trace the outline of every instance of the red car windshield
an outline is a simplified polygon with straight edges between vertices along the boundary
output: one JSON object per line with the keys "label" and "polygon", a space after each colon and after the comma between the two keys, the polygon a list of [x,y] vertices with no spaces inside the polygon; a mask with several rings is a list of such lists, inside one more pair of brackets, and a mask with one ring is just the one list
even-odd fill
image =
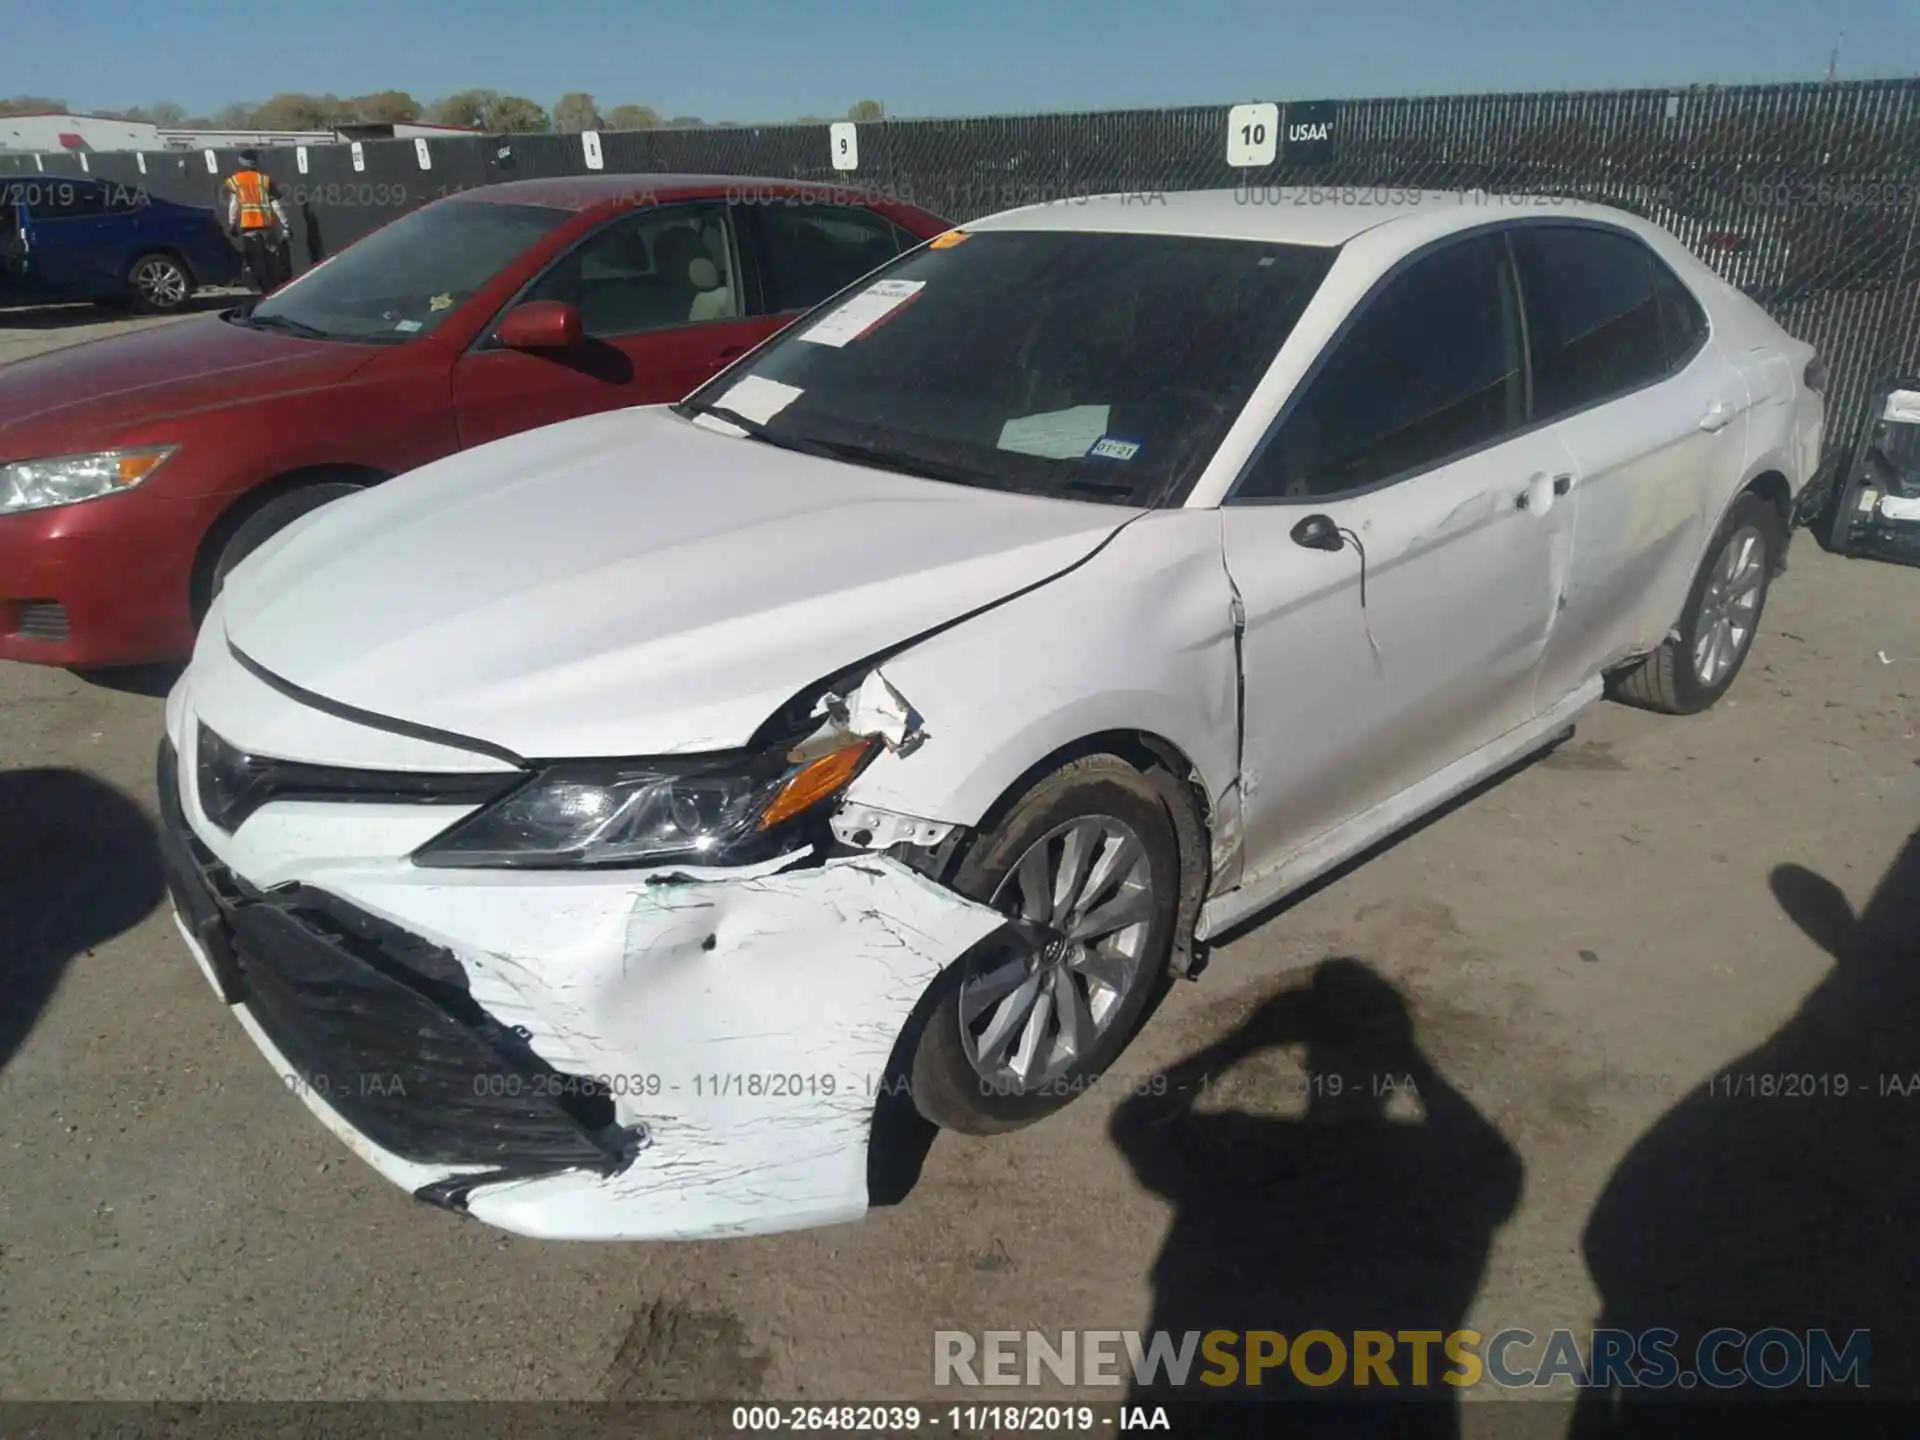
{"label": "red car windshield", "polygon": [[547,207],[456,200],[414,211],[373,232],[256,305],[240,323],[286,330],[309,338],[373,343],[404,343],[434,330],[529,247],[573,218],[573,212]]}

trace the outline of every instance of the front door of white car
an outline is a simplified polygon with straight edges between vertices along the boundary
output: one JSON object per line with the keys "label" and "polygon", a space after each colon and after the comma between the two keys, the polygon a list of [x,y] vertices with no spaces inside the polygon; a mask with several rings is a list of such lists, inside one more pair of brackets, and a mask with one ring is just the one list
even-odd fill
{"label": "front door of white car", "polygon": [[1590,225],[1524,223],[1512,228],[1513,247],[1527,304],[1536,422],[1551,422],[1574,456],[1572,566],[1555,634],[1540,676],[1537,706],[1544,711],[1604,668],[1659,645],[1680,615],[1721,502],[1734,494],[1743,462],[1748,406],[1748,383],[1709,335],[1708,317],[1668,266],[1644,242],[1626,232]]}
{"label": "front door of white car", "polygon": [[[1327,833],[1533,718],[1535,677],[1552,631],[1568,550],[1563,504],[1572,459],[1552,427],[1527,430],[1524,350],[1518,292],[1503,238],[1483,232],[1426,253],[1396,272],[1363,303],[1300,386],[1222,510],[1226,563],[1243,612],[1244,727],[1242,775],[1246,878],[1254,882]],[[1314,514],[1327,516],[1348,540],[1338,551],[1307,548],[1292,538],[1297,525]]]}

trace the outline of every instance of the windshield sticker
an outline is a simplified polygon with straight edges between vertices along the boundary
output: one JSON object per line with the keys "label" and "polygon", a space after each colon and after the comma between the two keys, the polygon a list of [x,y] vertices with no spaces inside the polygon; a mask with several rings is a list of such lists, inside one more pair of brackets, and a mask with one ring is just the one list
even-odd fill
{"label": "windshield sticker", "polygon": [[886,280],[877,282],[847,301],[796,337],[801,341],[838,348],[864,337],[918,296],[924,287],[925,281]]}
{"label": "windshield sticker", "polygon": [[394,328],[399,331],[411,333],[419,331],[422,327],[422,321],[407,319],[398,321]]}
{"label": "windshield sticker", "polygon": [[938,236],[928,243],[930,249],[938,250],[955,247],[970,238],[969,232],[956,229]]}
{"label": "windshield sticker", "polygon": [[1106,458],[1125,461],[1132,459],[1140,449],[1139,443],[1108,436],[1097,440],[1086,454],[1093,458]]}
{"label": "windshield sticker", "polygon": [[1003,427],[998,444],[999,450],[1051,459],[1078,459],[1086,456],[1090,448],[1106,434],[1110,406],[1078,406],[1070,409],[1008,420]]}
{"label": "windshield sticker", "polygon": [[756,423],[765,424],[805,393],[803,389],[756,376],[748,376],[725,392],[715,403],[720,407]]}
{"label": "windshield sticker", "polygon": [[430,311],[439,311],[451,308],[453,299],[450,293],[442,293],[432,297],[429,302]]}

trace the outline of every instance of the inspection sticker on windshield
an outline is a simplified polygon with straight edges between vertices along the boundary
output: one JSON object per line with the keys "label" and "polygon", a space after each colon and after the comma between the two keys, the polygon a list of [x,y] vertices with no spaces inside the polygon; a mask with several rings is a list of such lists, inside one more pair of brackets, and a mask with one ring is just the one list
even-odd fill
{"label": "inspection sticker on windshield", "polygon": [[925,286],[925,281],[884,280],[875,283],[796,337],[802,341],[839,348],[865,336],[919,295]]}
{"label": "inspection sticker on windshield", "polygon": [[1135,456],[1140,448],[1139,443],[1120,439],[1108,436],[1097,440],[1086,453],[1091,458],[1106,458],[1118,460],[1129,460]]}
{"label": "inspection sticker on windshield", "polygon": [[735,384],[716,402],[720,407],[751,421],[764,424],[805,393],[801,388],[750,375]]}
{"label": "inspection sticker on windshield", "polygon": [[429,305],[430,310],[438,311],[450,308],[454,302],[450,293],[441,293],[430,298]]}

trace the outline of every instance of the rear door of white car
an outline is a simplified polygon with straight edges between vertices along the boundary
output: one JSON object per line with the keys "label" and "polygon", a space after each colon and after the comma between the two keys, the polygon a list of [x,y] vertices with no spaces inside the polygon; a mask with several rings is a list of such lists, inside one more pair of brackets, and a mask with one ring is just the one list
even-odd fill
{"label": "rear door of white car", "polygon": [[[1501,232],[1483,230],[1415,256],[1365,298],[1290,399],[1222,510],[1226,562],[1244,613],[1244,814],[1248,877],[1273,866],[1337,825],[1382,803],[1533,716],[1533,681],[1552,629],[1558,584],[1554,522],[1544,501],[1572,461],[1551,428],[1526,431],[1524,353],[1517,288]],[[1305,548],[1290,537],[1298,523],[1318,513],[1351,534],[1366,558],[1352,544],[1337,552]]]}
{"label": "rear door of white car", "polygon": [[1747,382],[1711,337],[1707,315],[1679,279],[1644,242],[1626,231],[1591,224],[1526,222],[1511,231],[1528,317],[1535,423],[1548,423],[1561,434],[1577,465],[1572,499],[1572,561],[1554,637],[1541,670],[1537,702],[1544,711],[1606,666],[1658,645],[1679,616],[1721,498],[1731,494],[1744,460],[1749,410]]}

